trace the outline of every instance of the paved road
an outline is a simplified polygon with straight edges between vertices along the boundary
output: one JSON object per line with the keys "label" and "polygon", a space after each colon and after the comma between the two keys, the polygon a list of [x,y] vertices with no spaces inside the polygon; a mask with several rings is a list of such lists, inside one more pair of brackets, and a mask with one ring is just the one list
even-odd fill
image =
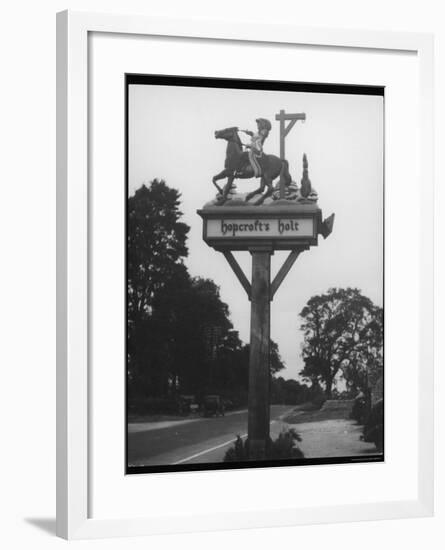
{"label": "paved road", "polygon": [[[241,411],[221,417],[174,422],[156,429],[153,423],[130,425],[128,436],[128,462],[130,466],[168,465],[204,462],[221,462],[225,452],[233,442],[237,435],[245,436],[247,429],[247,411]],[[279,419],[294,408],[287,406],[271,405],[271,431],[276,432],[280,430],[282,425]]]}

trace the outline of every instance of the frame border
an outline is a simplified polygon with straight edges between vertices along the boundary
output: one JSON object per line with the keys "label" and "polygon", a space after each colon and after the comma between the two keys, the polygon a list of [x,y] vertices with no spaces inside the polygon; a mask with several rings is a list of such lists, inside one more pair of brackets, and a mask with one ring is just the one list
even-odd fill
{"label": "frame border", "polygon": [[[302,28],[289,24],[269,24],[196,18],[177,18],[118,15],[65,11],[57,14],[57,295],[57,495],[57,535],[67,539],[110,537],[258,527],[429,516],[433,515],[433,434],[433,166],[433,36],[429,34],[312,28]],[[206,514],[171,518],[167,516],[151,521],[147,518],[113,519],[92,519],[89,514],[89,476],[88,451],[90,440],[88,425],[89,378],[88,371],[88,317],[89,313],[88,272],[89,259],[88,228],[88,36],[90,32],[168,36],[336,47],[414,52],[419,60],[420,147],[423,187],[429,189],[419,197],[423,221],[421,234],[420,273],[421,316],[419,361],[424,375],[418,381],[419,408],[418,459],[418,496],[416,500],[292,509],[282,509],[237,513]]]}

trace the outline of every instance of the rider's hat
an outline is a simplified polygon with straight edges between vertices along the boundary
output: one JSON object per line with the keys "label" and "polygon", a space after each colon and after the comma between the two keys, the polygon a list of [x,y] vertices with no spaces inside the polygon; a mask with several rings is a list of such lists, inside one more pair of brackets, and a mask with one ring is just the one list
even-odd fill
{"label": "rider's hat", "polygon": [[262,118],[257,118],[256,121],[259,130],[265,129],[269,131],[271,130],[272,126],[269,120]]}

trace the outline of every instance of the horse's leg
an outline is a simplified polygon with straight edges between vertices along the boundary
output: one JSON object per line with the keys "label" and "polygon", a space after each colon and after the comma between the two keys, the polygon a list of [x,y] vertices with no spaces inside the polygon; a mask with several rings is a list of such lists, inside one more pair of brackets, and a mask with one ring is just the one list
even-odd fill
{"label": "horse's leg", "polygon": [[218,191],[221,195],[223,194],[223,190],[216,182],[221,179],[231,176],[231,172],[229,171],[225,168],[221,172],[212,177],[212,182],[218,190]]}
{"label": "horse's leg", "polygon": [[226,185],[224,187],[222,194],[222,200],[227,200],[227,197],[232,187],[233,182],[235,178],[234,174],[232,172],[228,177]]}
{"label": "horse's leg", "polygon": [[262,181],[262,191],[267,185],[267,190],[265,194],[260,197],[256,202],[255,200],[255,205],[258,205],[263,203],[265,199],[272,195],[273,191],[273,184],[272,186],[273,181],[270,177],[266,176],[263,176]]}
{"label": "horse's leg", "polygon": [[246,196],[246,201],[248,201],[254,196],[259,193],[262,193],[265,187],[265,184],[264,177],[261,177],[260,182],[260,187],[257,189],[253,191]]}

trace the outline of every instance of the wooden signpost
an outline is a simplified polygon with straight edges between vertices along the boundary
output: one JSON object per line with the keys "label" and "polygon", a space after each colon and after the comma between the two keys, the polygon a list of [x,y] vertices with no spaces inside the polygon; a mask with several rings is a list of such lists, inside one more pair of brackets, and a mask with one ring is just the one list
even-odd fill
{"label": "wooden signpost", "polygon": [[[198,212],[204,221],[203,238],[207,244],[223,254],[244,289],[251,304],[250,356],[249,363],[248,434],[250,458],[264,458],[266,445],[269,438],[270,324],[271,302],[278,289],[301,252],[317,245],[319,232],[322,225],[320,208],[312,205],[297,205],[287,206],[278,204],[273,206],[237,207],[222,206],[202,209]],[[249,251],[252,257],[252,274],[250,282],[232,252],[242,250]],[[272,281],[271,279],[271,257],[275,250],[290,250],[289,255]]]}
{"label": "wooden signpost", "polygon": [[[251,304],[248,413],[248,431],[249,459],[265,459],[269,435],[270,417],[269,413],[270,403],[269,387],[270,381],[270,321],[271,303],[279,287],[302,251],[308,250],[312,246],[317,246],[319,233],[327,237],[332,230],[333,216],[322,222],[322,213],[315,202],[311,201],[284,200],[285,192],[280,189],[280,199],[258,206],[231,200],[222,205],[210,204],[197,212],[203,219],[203,239],[207,244],[223,254],[244,289]],[[305,114],[286,115],[283,110],[276,118],[280,121],[280,153],[284,159],[284,139],[297,120],[305,120]],[[249,251],[252,257],[252,274],[250,282],[233,254],[232,251]],[[271,279],[271,257],[275,250],[290,250],[289,255],[272,281]],[[286,119],[291,121],[287,128],[285,124]]]}

